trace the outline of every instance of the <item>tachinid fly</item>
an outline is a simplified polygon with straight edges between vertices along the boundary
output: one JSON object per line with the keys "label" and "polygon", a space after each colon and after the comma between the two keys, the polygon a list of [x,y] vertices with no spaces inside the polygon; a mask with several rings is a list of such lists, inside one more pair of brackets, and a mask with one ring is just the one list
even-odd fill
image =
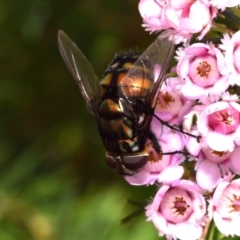
{"label": "tachinid fly", "polygon": [[68,37],[64,32],[60,30],[58,36],[59,49],[66,64],[78,85],[90,112],[95,115],[99,131],[104,145],[107,151],[106,156],[106,161],[111,167],[115,168],[116,172],[122,175],[133,175],[143,167],[148,161],[148,152],[145,145],[148,139],[152,140],[155,148],[159,153],[161,151],[155,136],[150,130],[150,125],[155,108],[157,95],[162,84],[165,79],[167,70],[174,54],[174,46],[173,42],[159,35],[157,39],[141,55],[130,52],[124,54],[116,55],[106,70],[101,80],[96,75],[91,65],[76,45]]}

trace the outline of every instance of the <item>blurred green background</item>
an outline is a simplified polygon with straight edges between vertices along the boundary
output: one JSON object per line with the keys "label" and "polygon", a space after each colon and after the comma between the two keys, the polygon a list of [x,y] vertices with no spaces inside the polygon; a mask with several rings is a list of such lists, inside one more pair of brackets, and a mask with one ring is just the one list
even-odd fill
{"label": "blurred green background", "polygon": [[137,8],[138,0],[61,0],[0,0],[0,28],[1,32],[0,43],[0,106],[1,110],[0,127],[0,240],[76,240],[84,240],[103,239],[116,240],[125,238],[131,240],[158,239],[157,232],[151,223],[147,223],[144,214],[127,224],[120,226],[118,221],[139,208],[126,202],[127,198],[134,199],[140,201],[149,200],[155,189],[129,186],[124,180],[105,164],[105,151],[98,134],[94,119],[86,110],[85,104],[73,79],[64,64],[58,50],[57,41],[57,31],[62,28],[80,48],[92,64],[99,78],[116,52],[138,46],[143,49],[147,47],[156,36],[151,36],[141,27],[142,21]]}

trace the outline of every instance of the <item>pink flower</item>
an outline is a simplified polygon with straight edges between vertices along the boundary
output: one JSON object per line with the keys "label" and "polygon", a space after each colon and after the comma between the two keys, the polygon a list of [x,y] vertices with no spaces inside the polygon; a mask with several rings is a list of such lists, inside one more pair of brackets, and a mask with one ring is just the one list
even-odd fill
{"label": "pink flower", "polygon": [[220,50],[212,44],[195,43],[188,47],[183,51],[179,52],[180,56],[178,57],[179,61],[177,65],[177,71],[180,78],[185,81],[182,87],[182,92],[184,96],[190,99],[196,99],[205,100],[209,95],[215,99],[220,97],[218,96],[227,89],[229,85],[228,76],[224,75],[225,67],[225,62],[224,57]]}
{"label": "pink flower", "polygon": [[190,111],[192,107],[195,103],[195,101],[187,99],[183,96],[180,90],[179,78],[168,78],[164,83],[158,96],[157,102],[154,114],[156,115],[163,120],[168,122],[170,124],[176,124],[178,125],[182,123],[183,119],[184,116]]}
{"label": "pink flower", "polygon": [[152,31],[157,31],[170,28],[170,26],[166,20],[165,17],[164,13],[166,4],[166,1],[162,0],[156,0],[158,1],[152,0],[140,0],[138,7],[139,9],[140,14],[142,17],[144,22],[143,27],[146,27],[146,30],[149,31],[154,32]]}
{"label": "pink flower", "polygon": [[209,147],[214,150],[221,152],[228,151],[232,152],[235,147],[235,141],[239,141],[240,127],[240,114],[239,116],[240,109],[240,105],[234,102],[226,102],[222,101],[222,102],[213,103],[206,108],[200,115],[197,124],[199,132],[206,138],[206,142]]}
{"label": "pink flower", "polygon": [[141,0],[139,4],[139,10],[144,22],[143,26],[148,31],[154,32],[155,31],[160,31],[164,29],[172,29],[175,37],[175,42],[178,43],[182,41],[185,41],[190,39],[194,33],[200,33],[199,39],[202,39],[204,35],[208,32],[212,25],[212,21],[215,16],[217,12],[217,8],[213,7],[209,4],[207,0],[198,0],[194,1],[184,0],[183,1],[177,0],[171,0],[167,1],[161,0]]}
{"label": "pink flower", "polygon": [[171,91],[161,90],[161,93],[159,94],[157,104],[155,110],[155,114],[156,114],[163,120],[168,121],[172,119],[178,115],[179,111],[183,106],[183,104],[181,100],[181,96],[175,91],[176,92]]}
{"label": "pink flower", "polygon": [[200,238],[203,232],[202,225],[204,225],[206,209],[206,205],[204,197],[202,195],[200,190],[196,184],[190,181],[184,180],[180,180],[170,185],[164,185],[159,189],[152,202],[146,208],[146,216],[148,217],[148,221],[152,221],[155,226],[158,230],[160,236],[167,235],[167,239],[175,239],[177,238],[183,240],[196,240]]}
{"label": "pink flower", "polygon": [[213,216],[214,221],[216,225],[220,232],[227,236],[231,235],[231,236],[235,235],[240,236],[240,230],[239,226],[240,218],[240,179],[235,180],[231,181],[231,179],[225,179],[220,183],[219,183],[214,193],[208,209],[210,217]]}

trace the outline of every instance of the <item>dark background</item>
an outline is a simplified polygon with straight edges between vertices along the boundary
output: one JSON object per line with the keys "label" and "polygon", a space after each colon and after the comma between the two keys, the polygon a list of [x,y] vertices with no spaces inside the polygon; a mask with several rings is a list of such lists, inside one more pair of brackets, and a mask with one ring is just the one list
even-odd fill
{"label": "dark background", "polygon": [[105,164],[105,151],[98,134],[94,118],[88,112],[76,84],[63,62],[58,50],[57,39],[57,33],[59,29],[63,29],[85,54],[100,77],[116,52],[137,46],[143,49],[147,47],[156,36],[150,36],[141,26],[142,20],[138,12],[138,0],[80,0],[72,1],[42,0],[38,1],[30,0],[0,0],[0,107],[1,111],[0,124],[0,240],[7,240],[88,240],[99,239],[120,240],[124,239],[133,240],[158,239],[156,230],[151,223],[145,223],[146,219],[143,214],[122,227],[118,224],[120,220],[138,208],[125,202],[127,198],[142,201],[149,200],[154,189],[130,186],[119,176]]}

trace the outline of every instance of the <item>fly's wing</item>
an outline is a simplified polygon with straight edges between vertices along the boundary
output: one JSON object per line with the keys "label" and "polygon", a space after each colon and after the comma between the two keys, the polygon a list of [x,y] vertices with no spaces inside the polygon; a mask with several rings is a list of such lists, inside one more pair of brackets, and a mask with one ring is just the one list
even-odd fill
{"label": "fly's wing", "polygon": [[76,45],[63,31],[59,30],[58,35],[58,43],[60,51],[66,65],[73,76],[78,85],[83,96],[86,102],[88,110],[93,114],[96,113],[99,93],[99,79],[94,72],[93,68],[84,55]]}
{"label": "fly's wing", "polygon": [[134,99],[142,98],[148,104],[154,109],[156,101],[157,94],[161,86],[165,79],[167,71],[171,62],[174,52],[174,42],[162,37],[166,34],[162,33],[158,37],[144,52],[134,63],[128,71],[125,77],[121,80],[122,84],[119,84],[119,91],[125,100],[131,104],[134,104]]}

